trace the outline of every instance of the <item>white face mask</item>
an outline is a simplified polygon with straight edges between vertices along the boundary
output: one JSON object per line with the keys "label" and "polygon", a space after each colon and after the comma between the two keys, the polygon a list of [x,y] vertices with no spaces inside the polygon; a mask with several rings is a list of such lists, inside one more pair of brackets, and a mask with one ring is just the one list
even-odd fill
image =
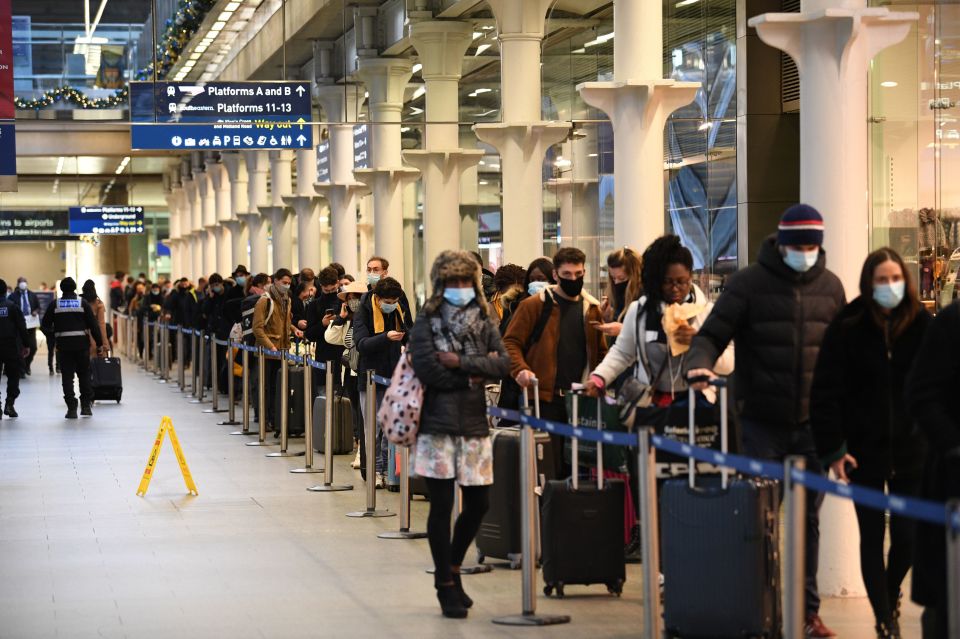
{"label": "white face mask", "polygon": [[886,309],[893,309],[899,306],[905,296],[905,288],[906,282],[903,280],[891,283],[874,285],[873,298],[877,304]]}
{"label": "white face mask", "polygon": [[819,249],[808,251],[799,251],[786,247],[785,250],[784,261],[787,266],[799,273],[803,273],[808,271],[816,264],[819,257]]}
{"label": "white face mask", "polygon": [[27,282],[21,282],[17,285],[21,291],[26,291],[28,287]]}

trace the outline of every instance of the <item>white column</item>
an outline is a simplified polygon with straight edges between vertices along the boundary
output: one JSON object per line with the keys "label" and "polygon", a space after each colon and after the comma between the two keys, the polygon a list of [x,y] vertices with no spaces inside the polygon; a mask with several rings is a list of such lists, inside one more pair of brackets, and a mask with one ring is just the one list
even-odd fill
{"label": "white column", "polygon": [[213,194],[215,213],[215,224],[211,232],[214,236],[216,244],[216,257],[217,271],[226,278],[232,272],[235,264],[232,259],[232,240],[231,231],[227,224],[232,218],[231,211],[230,186],[225,165],[210,158],[206,163],[207,173],[209,177]]}
{"label": "white column", "polygon": [[[324,266],[321,262],[321,245],[323,241],[321,234],[320,211],[322,198],[318,197],[314,188],[317,175],[317,163],[316,148],[312,148],[295,150],[295,158],[297,169],[297,182],[295,195],[282,197],[283,202],[294,210],[297,224],[297,251],[299,268],[309,267],[318,272]],[[319,140],[318,131],[314,131],[314,139]]]}
{"label": "white column", "polygon": [[216,210],[213,190],[209,176],[204,167],[203,169],[194,171],[194,178],[197,184],[199,201],[202,214],[202,227],[200,231],[202,246],[202,260],[203,276],[207,277],[216,271],[217,266],[216,241]]}
{"label": "white column", "polygon": [[358,87],[354,85],[324,85],[317,88],[317,96],[329,124],[330,181],[313,185],[316,192],[324,196],[330,204],[330,225],[332,237],[332,260],[344,265],[347,273],[358,276],[360,272],[357,215],[358,196],[369,192],[368,187],[354,178],[353,125],[357,120]]}
{"label": "white column", "polygon": [[860,270],[869,246],[868,183],[868,106],[867,75],[869,63],[878,52],[904,39],[918,18],[918,13],[893,12],[885,8],[867,8],[865,0],[802,0],[800,13],[766,14],[752,18],[749,23],[765,43],[788,53],[798,65],[801,87],[800,125],[801,133],[800,197],[802,201],[817,208],[825,219],[825,247],[828,267],[840,277],[849,296],[857,291]]}
{"label": "white column", "polygon": [[545,13],[555,0],[488,0],[497,23],[501,52],[501,123],[479,124],[474,127],[477,137],[497,148],[501,156],[503,228],[503,261],[524,265],[543,254],[543,202],[542,161],[549,147],[565,138],[570,128],[569,123],[541,121],[541,45],[544,34]]}
{"label": "white column", "polygon": [[616,246],[629,246],[641,251],[664,232],[665,211],[664,194],[663,131],[667,119],[674,110],[693,101],[700,84],[693,82],[679,82],[663,78],[662,3],[645,0],[618,0],[614,5],[614,82],[585,82],[577,87],[585,101],[608,114],[614,132],[615,184],[614,242]]}
{"label": "white column", "polygon": [[201,234],[202,226],[202,210],[199,198],[197,182],[192,175],[182,181],[186,198],[186,205],[190,213],[190,232],[187,237],[188,241],[190,258],[188,263],[184,264],[184,268],[190,270],[186,275],[194,282],[203,274],[203,244]]}
{"label": "white column", "polygon": [[393,58],[361,58],[358,63],[358,77],[367,87],[369,95],[369,107],[371,126],[371,168],[354,171],[355,176],[372,188],[374,199],[374,226],[375,252],[389,261],[391,275],[400,280],[405,272],[403,232],[403,214],[402,189],[405,182],[416,178],[419,171],[402,166],[400,125],[404,91],[412,73],[412,63],[409,59]]}
{"label": "white column", "polygon": [[230,219],[222,223],[230,230],[231,251],[231,263],[233,267],[242,264],[249,268],[248,241],[248,229],[241,216],[249,214],[248,193],[248,182],[246,166],[239,152],[221,152],[221,159],[229,182],[230,198]]}
{"label": "white column", "polygon": [[419,55],[426,92],[426,127],[425,150],[405,151],[403,156],[406,161],[420,170],[424,184],[424,273],[428,273],[436,256],[444,250],[455,249],[460,246],[460,179],[465,171],[478,163],[483,156],[481,149],[462,150],[459,141],[459,111],[458,90],[463,56],[473,39],[473,27],[470,23],[449,21],[425,21],[413,23],[410,30],[410,38]]}
{"label": "white column", "polygon": [[249,269],[252,273],[265,272],[269,274],[273,273],[268,257],[268,220],[260,212],[260,207],[268,207],[270,202],[267,195],[268,167],[268,151],[255,151],[244,151],[244,158],[249,178],[248,189],[248,213],[243,216],[248,227],[250,248],[250,264]]}
{"label": "white column", "polygon": [[293,229],[292,210],[285,205],[283,199],[284,195],[288,196],[292,194],[292,165],[293,151],[281,150],[283,151],[269,151],[269,157],[271,184],[271,191],[269,205],[258,207],[262,215],[266,216],[270,220],[273,252],[273,271],[282,268],[294,269],[292,246],[293,238]]}
{"label": "white column", "polygon": [[185,216],[184,209],[185,196],[183,188],[179,181],[179,175],[171,177],[171,187],[165,196],[170,214],[170,239],[171,261],[171,277],[181,277],[184,272],[183,262],[185,242],[183,238],[183,221]]}

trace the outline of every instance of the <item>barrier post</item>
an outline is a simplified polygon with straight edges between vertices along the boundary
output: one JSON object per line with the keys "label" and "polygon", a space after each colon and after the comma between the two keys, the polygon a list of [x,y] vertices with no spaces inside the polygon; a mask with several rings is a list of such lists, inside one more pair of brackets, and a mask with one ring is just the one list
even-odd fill
{"label": "barrier post", "polygon": [[235,392],[235,382],[233,370],[234,360],[234,351],[236,344],[232,338],[228,338],[228,354],[226,367],[227,369],[228,391],[228,419],[220,422],[217,425],[229,425],[231,426],[240,425],[240,422],[236,421],[236,413],[235,405],[236,401]]}
{"label": "barrier post", "polygon": [[293,457],[305,455],[305,452],[288,452],[289,434],[288,435],[289,422],[289,380],[288,353],[284,351],[280,351],[281,372],[280,393],[280,415],[278,416],[280,420],[280,451],[268,453],[265,456],[273,458],[280,458]]}
{"label": "barrier post", "polygon": [[643,562],[643,575],[644,637],[657,638],[662,636],[662,618],[659,588],[660,564],[659,533],[655,450],[651,445],[651,437],[654,433],[653,428],[642,428],[639,434],[638,467],[638,484],[641,518],[641,542]]}
{"label": "barrier post", "polygon": [[324,363],[325,369],[325,380],[324,431],[324,483],[308,488],[312,492],[336,492],[353,490],[353,484],[333,484],[334,473],[333,468],[333,445],[334,397],[334,385],[333,374],[334,366],[332,361],[328,361]]}
{"label": "barrier post", "polygon": [[254,442],[247,442],[246,446],[271,446],[275,443],[266,441],[266,403],[265,380],[266,375],[265,356],[263,347],[257,347],[258,367],[258,422],[259,426],[258,435],[258,441]]}
{"label": "barrier post", "polygon": [[290,469],[290,472],[296,474],[310,474],[323,472],[322,468],[314,468],[313,418],[313,402],[312,361],[306,353],[303,357],[304,370],[303,375],[304,413],[305,464],[303,468]]}
{"label": "barrier post", "polygon": [[185,391],[186,382],[185,384],[184,347],[184,343],[182,329],[178,326],[176,329],[176,335],[175,342],[177,357],[177,365],[178,387],[181,392]]}
{"label": "barrier post", "polygon": [[[375,465],[376,447],[375,443],[376,435],[376,390],[373,380],[373,371],[368,370],[366,384],[366,404],[364,408],[366,469],[366,510],[347,513],[347,517],[364,518],[362,517],[373,518],[394,516],[397,514],[386,510],[376,510],[376,476]],[[329,437],[325,445],[330,446]]]}
{"label": "barrier post", "polygon": [[[427,537],[427,532],[410,531],[411,505],[409,461],[410,457],[410,446],[398,447],[400,455],[400,471],[399,475],[400,487],[400,500],[399,531],[389,531],[379,534],[378,537],[384,539],[418,539]],[[455,486],[455,492],[459,493],[459,486]]]}
{"label": "barrier post", "polygon": [[[520,493],[522,551],[521,555],[522,589],[522,611],[520,615],[494,618],[493,623],[501,625],[530,626],[540,626],[570,623],[570,617],[566,615],[537,615],[536,610],[536,586],[537,540],[535,536],[538,506],[535,490],[537,485],[535,443],[533,428],[528,424],[521,424],[520,451]],[[523,388],[522,412],[525,416],[530,417],[529,388]],[[534,381],[533,387],[535,411],[535,416],[539,419],[539,389],[538,382]]]}
{"label": "barrier post", "polygon": [[152,351],[153,371],[155,377],[162,378],[162,366],[160,330],[159,322],[155,322],[153,325],[153,347]]}
{"label": "barrier post", "polygon": [[786,458],[784,465],[784,511],[785,515],[784,530],[785,535],[784,546],[785,555],[783,601],[784,618],[783,625],[785,639],[804,639],[804,586],[805,568],[804,564],[806,525],[806,497],[805,487],[794,478],[793,471],[805,472],[805,459],[799,455]]}
{"label": "barrier post", "polygon": [[140,362],[145,371],[149,371],[148,360],[150,347],[149,334],[149,325],[146,319],[144,318],[142,329],[142,337],[144,346],[140,358],[141,362]]}
{"label": "barrier post", "polygon": [[241,399],[242,407],[242,429],[238,431],[234,431],[229,434],[233,435],[239,435],[244,436],[255,435],[256,433],[250,431],[250,385],[249,362],[249,353],[247,345],[240,343],[241,355],[242,377],[241,385],[242,389]]}
{"label": "barrier post", "polygon": [[158,327],[160,342],[160,383],[167,384],[169,377],[169,338],[167,326],[158,321],[157,326]]}
{"label": "barrier post", "polygon": [[198,375],[198,335],[196,329],[187,329],[190,331],[191,339],[191,393],[194,397],[198,397],[199,390],[197,381]]}
{"label": "barrier post", "polygon": [[208,338],[203,331],[199,331],[198,340],[198,345],[196,350],[197,358],[194,364],[197,371],[195,399],[189,403],[196,404],[205,403],[205,378],[206,368],[203,342]]}
{"label": "barrier post", "polygon": [[205,410],[202,412],[215,414],[225,412],[224,409],[219,409],[219,381],[217,340],[214,334],[210,339],[210,371],[212,383],[212,389],[211,394],[212,404],[211,408]]}
{"label": "barrier post", "polygon": [[954,499],[947,502],[948,517],[946,534],[947,538],[947,601],[948,629],[947,636],[953,638],[960,637],[960,499]]}

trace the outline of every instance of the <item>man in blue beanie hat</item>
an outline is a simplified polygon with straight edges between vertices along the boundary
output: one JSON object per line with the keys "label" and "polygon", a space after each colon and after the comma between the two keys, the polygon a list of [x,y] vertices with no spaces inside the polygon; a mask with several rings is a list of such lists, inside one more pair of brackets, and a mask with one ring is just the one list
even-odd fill
{"label": "man in blue beanie hat", "polygon": [[[841,281],[825,267],[826,257],[823,249],[824,223],[819,211],[808,205],[800,204],[790,207],[781,218],[777,233],[764,240],[757,262],[730,277],[711,314],[692,343],[688,361],[689,377],[715,377],[710,368],[732,339],[736,345],[735,391],[740,409],[743,453],[750,457],[778,461],[797,454],[806,458],[807,472],[822,473],[811,430],[809,412],[810,389],[821,340],[828,325],[846,303]],[[806,542],[805,628],[807,637],[830,637],[836,635],[820,620],[817,581],[819,529],[818,511],[824,497],[811,491],[807,501]]]}

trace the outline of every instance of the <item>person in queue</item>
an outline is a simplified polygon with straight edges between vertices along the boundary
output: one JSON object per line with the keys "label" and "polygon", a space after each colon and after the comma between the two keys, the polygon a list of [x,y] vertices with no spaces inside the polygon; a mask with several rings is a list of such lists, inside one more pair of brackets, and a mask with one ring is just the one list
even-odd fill
{"label": "person in queue", "polygon": [[[143,352],[143,322],[153,323],[160,320],[164,301],[159,284],[155,283],[151,284],[149,293],[144,293],[144,284],[136,283],[137,293],[131,304],[131,313],[137,317],[137,339],[138,347],[141,357]],[[152,342],[148,347],[151,352],[153,348]]]}
{"label": "person in queue", "polygon": [[[673,356],[663,321],[665,309],[673,304],[693,304],[699,311],[687,324],[678,326],[672,337],[676,343],[688,347],[713,310],[713,304],[693,281],[693,256],[676,235],[666,235],[654,241],[643,254],[642,280],[647,294],[627,306],[623,319],[623,329],[603,360],[592,372],[586,386],[587,394],[597,396],[640,359],[640,365],[636,367],[635,375],[640,382],[654,387],[653,404],[657,406],[669,406],[675,399],[687,396],[688,385],[684,373],[685,353]],[[732,344],[728,346],[711,368],[718,374],[727,375],[733,371],[734,358]]]}
{"label": "person in queue", "polygon": [[531,296],[537,295],[549,286],[556,284],[553,274],[553,263],[548,257],[541,257],[532,261],[526,270],[520,289],[515,298],[503,302],[503,316],[500,322],[500,331],[503,336],[514,312],[521,302]]}
{"label": "person in queue", "polygon": [[24,358],[29,352],[28,342],[29,338],[24,316],[20,306],[5,296],[7,285],[5,281],[0,278],[0,374],[5,374],[7,378],[6,395],[3,412],[0,416],[5,415],[12,418],[19,417],[14,405],[20,393],[21,370],[24,365]]}
{"label": "person in queue", "polygon": [[505,313],[505,308],[511,306],[521,293],[526,272],[522,267],[514,264],[505,264],[498,269],[494,275],[494,283],[496,287],[496,292],[490,300],[491,310],[498,324],[503,320]]}
{"label": "person in queue", "polygon": [[36,335],[40,311],[39,299],[35,293],[29,290],[28,281],[24,276],[19,276],[17,282],[17,287],[10,295],[8,299],[19,307],[26,321],[33,323],[33,327],[27,329],[28,335],[25,345],[29,348],[29,353],[25,358],[21,373],[22,377],[31,375],[31,365],[37,351],[37,340]]}
{"label": "person in queue", "polygon": [[[319,286],[319,291],[313,302],[307,306],[306,315],[302,326],[305,338],[316,344],[316,356],[318,360],[333,363],[334,386],[339,389],[342,385],[341,378],[341,356],[343,352],[342,338],[338,343],[326,340],[326,332],[343,310],[344,302],[340,294],[340,279],[338,271],[332,266],[327,266],[318,273],[316,282]],[[317,382],[321,381],[318,377]]]}
{"label": "person in queue", "polygon": [[[445,251],[436,258],[431,270],[433,293],[412,328],[409,351],[413,367],[425,390],[418,434],[413,457],[415,474],[425,479],[429,493],[430,509],[427,526],[429,543],[435,568],[435,586],[443,616],[464,619],[473,602],[463,589],[460,568],[468,548],[476,536],[489,504],[489,487],[493,482],[493,447],[486,415],[484,381],[497,379],[509,373],[510,362],[489,306],[484,299],[480,269],[469,252],[463,251]],[[457,517],[452,538],[450,528],[456,484],[462,489],[462,510]]]}
{"label": "person in queue", "polygon": [[[232,278],[234,282],[234,286],[229,287],[226,291],[226,302],[233,300],[241,300],[245,297],[246,285],[247,279],[251,276],[245,265],[239,264],[234,270],[232,274]],[[239,321],[239,319],[235,319],[235,323]]]}
{"label": "person in queue", "polygon": [[102,344],[97,342],[91,334],[89,341],[89,354],[90,358],[95,358],[99,356],[106,356],[100,346],[106,346],[109,351],[109,342],[107,338],[106,315],[106,309],[105,305],[98,295],[95,284],[92,280],[88,279],[84,283],[82,287],[81,297],[89,304],[91,308],[103,339]]}
{"label": "person in queue", "polygon": [[[316,286],[316,274],[311,268],[304,268],[296,276],[291,287],[291,306],[293,325],[296,329],[302,332],[305,328],[306,322],[306,308],[308,301],[312,301],[315,294]],[[312,290],[314,294],[309,293]]]}
{"label": "person in queue", "polygon": [[[322,346],[318,341],[317,351],[331,354],[338,353],[337,360],[326,360],[340,363],[343,357],[344,370],[342,386],[353,407],[360,407],[358,367],[358,355],[354,341],[353,322],[354,315],[359,309],[361,299],[367,291],[365,286],[357,282],[353,282],[336,295],[341,303],[340,311],[324,329]],[[352,410],[354,443],[357,449],[355,458],[351,464],[352,468],[360,468],[364,474],[365,451],[362,443],[364,439],[362,416],[360,410]],[[334,385],[338,383],[337,376],[334,376]]]}
{"label": "person in queue", "polygon": [[[737,345],[735,382],[741,418],[742,448],[746,456],[780,462],[789,456],[804,456],[808,473],[823,473],[810,424],[810,389],[821,342],[828,326],[846,302],[841,281],[826,268],[826,255],[822,248],[824,227],[822,215],[811,206],[800,203],[789,208],[781,218],[777,234],[767,238],[761,246],[758,262],[732,275],[706,322],[694,338],[687,361],[689,378],[716,378],[711,368],[732,339]],[[807,498],[805,586],[805,630],[808,637],[819,638],[836,636],[819,618],[820,599],[817,586],[819,539],[819,510],[824,495],[810,491]],[[701,390],[708,386],[700,380],[693,386]]]}
{"label": "person in queue", "polygon": [[[230,328],[224,320],[226,296],[226,285],[222,276],[218,273],[214,273],[209,276],[208,291],[200,306],[200,327],[206,334],[222,341],[229,339]],[[210,364],[205,367],[207,379],[203,381],[208,387],[212,387],[213,374],[218,374],[218,389],[222,392],[228,389],[226,359],[227,347],[216,345],[216,362],[210,362],[210,350],[207,344],[203,351],[204,360]]]}
{"label": "person in queue", "polygon": [[[595,369],[607,352],[606,342],[596,327],[602,320],[599,301],[583,291],[586,256],[581,250],[572,247],[560,249],[553,258],[553,277],[558,283],[528,298],[519,304],[503,338],[512,362],[511,373],[521,388],[531,388],[536,380],[539,384],[540,414],[543,419],[566,423],[568,418],[564,395],[573,385],[587,381],[589,372]],[[556,477],[566,476],[562,437],[551,434],[554,449],[558,452],[554,456]],[[543,312],[550,314],[538,339],[531,344],[531,338]]]}
{"label": "person in queue", "polygon": [[93,395],[90,368],[90,339],[94,341],[100,355],[107,355],[107,349],[100,326],[89,303],[84,299],[77,298],[76,283],[70,276],[61,280],[60,286],[62,294],[55,305],[48,309],[40,324],[46,334],[54,334],[62,373],[62,384],[64,399],[68,409],[65,418],[70,419],[77,419],[77,401],[73,380],[75,374],[79,382],[81,415],[92,416]]}
{"label": "person in queue", "polygon": [[[291,305],[289,292],[292,280],[292,273],[287,269],[281,268],[272,277],[273,283],[267,286],[264,295],[257,301],[254,312],[252,329],[257,345],[266,350],[284,352],[290,349]],[[280,422],[274,414],[274,403],[276,375],[280,368],[280,359],[276,357],[266,357],[266,378],[263,382],[266,388],[267,405],[265,411],[268,428],[274,427],[275,435],[279,436]]]}
{"label": "person in queue", "polygon": [[620,334],[629,305],[640,297],[643,291],[641,271],[643,262],[634,250],[628,247],[610,253],[607,257],[608,283],[607,288],[607,295],[603,299],[601,308],[604,314],[604,323],[598,327],[608,338],[610,344]]}
{"label": "person in queue", "polygon": [[[364,295],[354,316],[353,338],[359,354],[358,373],[370,372],[390,379],[398,362],[412,322],[410,313],[401,306],[404,295],[400,282],[390,277],[378,280],[372,291]],[[386,480],[388,447],[381,425],[376,423],[376,486],[383,489]],[[367,411],[366,388],[365,383],[361,383],[359,394],[361,410]],[[376,384],[375,406],[379,407],[386,389]]]}
{"label": "person in queue", "polygon": [[[922,307],[917,290],[899,254],[885,247],[867,256],[859,282],[860,296],[844,307],[827,329],[820,348],[811,391],[811,423],[819,456],[839,480],[907,496],[919,496],[926,445],[908,414],[904,397],[905,380],[932,319]],[[912,563],[915,527],[913,521],[895,514],[890,516],[890,550],[885,562],[884,541],[887,524],[885,512],[855,504],[860,534],[860,558],[861,572],[873,612],[878,639],[899,638],[900,587]]]}
{"label": "person in queue", "polygon": [[[246,295],[241,301],[239,307],[241,339],[246,346],[256,346],[256,339],[253,332],[253,321],[257,303],[266,294],[266,289],[271,283],[270,277],[264,273],[259,273],[246,280]],[[257,392],[252,392],[249,397],[255,412],[255,419],[259,424],[260,415],[259,398]],[[258,388],[258,366],[251,364],[249,382],[252,389]],[[235,300],[226,302],[227,307],[233,304]],[[250,362],[254,363],[254,357],[248,357]],[[243,358],[238,353],[238,358]]]}

